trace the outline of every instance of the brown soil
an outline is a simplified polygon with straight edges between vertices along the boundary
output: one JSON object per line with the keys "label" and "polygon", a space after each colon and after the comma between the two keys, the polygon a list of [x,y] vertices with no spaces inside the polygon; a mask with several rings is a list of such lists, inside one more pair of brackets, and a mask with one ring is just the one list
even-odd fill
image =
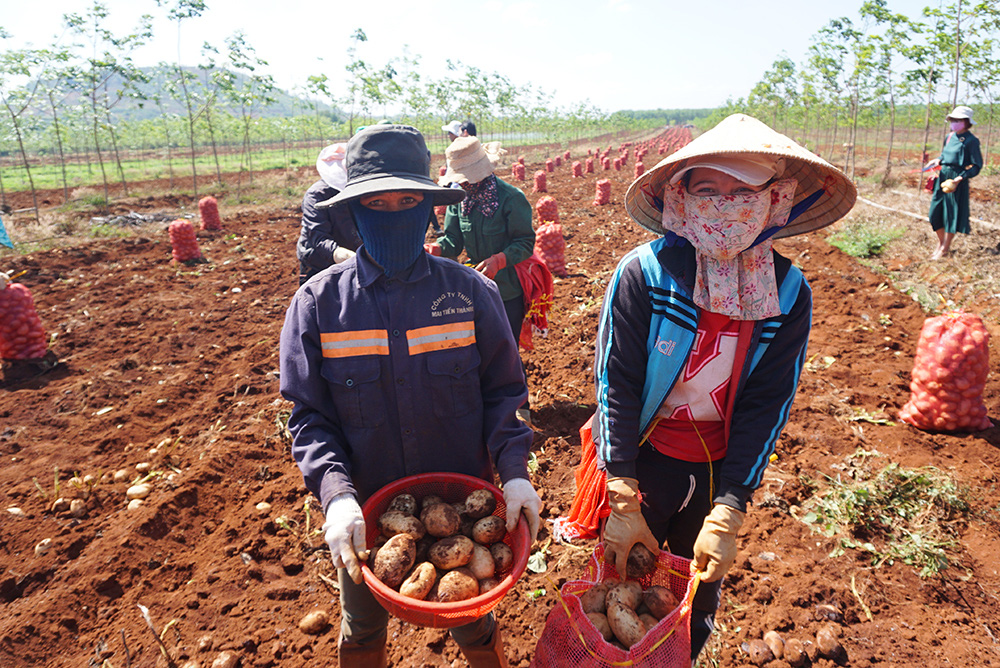
{"label": "brown soil", "polygon": [[[54,371],[0,387],[0,568],[0,666],[163,666],[167,664],[138,607],[144,605],[175,664],[194,659],[206,667],[227,649],[245,666],[309,666],[335,663],[339,611],[329,556],[317,528],[323,520],[303,486],[281,426],[290,406],[279,397],[277,343],[286,304],[297,286],[294,247],[299,225],[296,205],[224,210],[224,232],[199,234],[207,265],[173,266],[164,224],[150,225],[127,237],[5,258],[5,270],[23,271],[61,363]],[[805,370],[790,421],[740,537],[740,555],[725,588],[717,633],[700,664],[734,666],[749,662],[740,646],[770,629],[808,641],[832,616],[846,653],[836,661],[816,657],[811,666],[1000,666],[1000,538],[996,529],[1000,428],[969,435],[931,434],[891,421],[909,396],[908,381],[924,312],[914,300],[886,285],[887,278],[828,245],[822,232],[777,242],[776,247],[804,270],[814,290],[815,309],[809,356],[818,362]],[[591,369],[597,316],[607,278],[624,252],[651,237],[626,217],[621,203],[633,170],[572,177],[568,164],[549,175],[549,193],[558,200],[566,238],[570,277],[559,280],[547,338],[536,337],[536,351],[524,354],[534,406],[536,483],[543,499],[545,524],[535,548],[545,550],[548,572],[526,574],[497,608],[511,666],[528,666],[559,585],[580,575],[595,542],[551,543],[549,520],[567,512],[574,495],[574,468],[580,460],[579,428],[595,408]],[[796,517],[812,492],[804,481],[847,474],[849,457],[861,448],[908,467],[936,466],[975,490],[979,500],[941,577],[923,578],[900,561],[874,565],[869,555],[851,550],[833,557],[838,540],[815,533]],[[393,666],[464,665],[447,632],[391,621],[389,658]],[[151,496],[138,510],[126,510],[126,484],[105,480],[105,475],[143,462],[159,473]],[[72,473],[97,476],[82,519],[51,510],[58,475],[60,496],[84,496],[69,480]],[[321,635],[305,635],[297,625],[306,612],[328,610],[332,625]],[[994,354],[984,401],[994,412],[1000,398],[1000,358]],[[142,210],[193,208],[192,198],[165,195]],[[594,180],[612,180],[612,204],[594,208]],[[997,306],[997,295],[981,295],[983,306]],[[305,172],[295,184],[303,191],[313,177]],[[42,539],[52,539],[48,552],[35,553]],[[21,519],[5,511],[14,505],[26,513]]]}

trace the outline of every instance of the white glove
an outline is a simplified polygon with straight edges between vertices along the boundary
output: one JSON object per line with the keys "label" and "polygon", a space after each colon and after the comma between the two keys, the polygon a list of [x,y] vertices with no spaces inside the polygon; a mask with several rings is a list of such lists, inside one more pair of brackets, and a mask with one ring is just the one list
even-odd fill
{"label": "white glove", "polygon": [[528,522],[531,542],[535,542],[540,524],[541,499],[529,481],[524,478],[515,478],[508,481],[503,487],[504,499],[506,506],[507,531],[514,531],[521,512],[523,511]]}
{"label": "white glove", "polygon": [[337,246],[333,253],[333,260],[335,264],[339,264],[346,261],[351,258],[355,256],[355,252],[345,248]]}
{"label": "white glove", "polygon": [[360,562],[368,559],[368,551],[366,547],[366,528],[361,508],[353,495],[348,492],[334,497],[329,503],[325,511],[325,521],[323,526],[324,536],[332,554],[333,565],[338,568],[346,568],[352,580],[358,585],[363,581]]}

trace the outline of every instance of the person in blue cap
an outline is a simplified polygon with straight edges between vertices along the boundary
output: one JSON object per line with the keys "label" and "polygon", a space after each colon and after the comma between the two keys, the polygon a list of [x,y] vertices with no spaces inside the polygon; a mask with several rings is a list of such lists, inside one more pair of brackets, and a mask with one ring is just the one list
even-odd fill
{"label": "person in blue cap", "polygon": [[[367,558],[366,529],[360,505],[376,491],[401,477],[428,472],[458,472],[502,483],[509,531],[523,514],[527,520],[532,541],[537,535],[541,502],[530,481],[527,466],[533,432],[514,415],[527,398],[527,389],[517,349],[496,284],[470,267],[424,253],[423,243],[429,212],[434,205],[453,204],[466,196],[463,190],[438,186],[429,176],[430,155],[420,131],[406,125],[377,125],[364,129],[348,142],[345,161],[348,182],[338,195],[318,205],[348,208],[364,241],[355,256],[312,277],[299,288],[289,306],[280,340],[280,392],[294,405],[287,425],[293,436],[292,452],[310,492],[318,497],[325,513],[324,534],[339,576],[341,609],[340,666],[379,667],[387,664],[386,631],[388,615],[363,583],[359,562]],[[471,666],[507,666],[499,628],[492,613],[450,631]]]}

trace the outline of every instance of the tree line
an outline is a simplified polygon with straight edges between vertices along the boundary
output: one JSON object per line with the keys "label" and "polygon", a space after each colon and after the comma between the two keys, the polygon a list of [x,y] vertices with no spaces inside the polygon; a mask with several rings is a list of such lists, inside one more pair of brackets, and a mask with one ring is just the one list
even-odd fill
{"label": "tree line", "polygon": [[786,134],[798,136],[829,160],[843,166],[853,178],[857,156],[878,157],[886,184],[894,161],[904,152],[936,155],[946,130],[945,116],[958,104],[970,105],[976,111],[977,132],[988,160],[996,118],[996,105],[1000,82],[1000,4],[994,0],[952,0],[925,7],[918,17],[892,11],[889,0],[864,0],[855,15],[833,18],[814,35],[805,55],[797,62],[783,52],[744,98],[733,99],[701,121],[709,126],[736,110],[756,116]]}
{"label": "tree line", "polygon": [[[378,64],[361,58],[358,47],[368,39],[363,30],[355,29],[347,46],[348,63],[339,81],[324,73],[308,76],[307,83],[290,98],[281,92],[245,33],[235,32],[218,45],[202,45],[198,67],[182,67],[180,52],[176,61],[140,68],[133,59],[136,49],[151,38],[153,15],[143,15],[134,28],[117,34],[109,29],[109,9],[99,0],[94,0],[85,11],[63,16],[70,45],[11,49],[0,51],[0,203],[6,203],[5,173],[16,173],[32,192],[37,216],[36,169],[58,167],[64,199],[69,200],[73,165],[99,176],[107,203],[110,183],[120,183],[127,197],[129,190],[128,164],[152,158],[165,163],[171,179],[188,179],[197,197],[199,172],[213,174],[222,185],[222,172],[235,171],[252,182],[256,157],[269,148],[283,151],[287,163],[311,164],[320,146],[352,135],[358,127],[385,118],[418,126],[439,151],[447,144],[440,126],[452,119],[474,119],[483,137],[524,144],[577,140],[619,130],[637,130],[666,124],[663,114],[610,113],[584,102],[570,108],[555,107],[551,95],[502,75],[448,60],[446,77],[432,79],[421,74],[420,56],[405,51]],[[154,0],[176,27],[179,43],[184,26],[207,11],[204,0]],[[282,97],[292,100],[292,113],[268,113]],[[11,35],[0,25],[0,49]]]}

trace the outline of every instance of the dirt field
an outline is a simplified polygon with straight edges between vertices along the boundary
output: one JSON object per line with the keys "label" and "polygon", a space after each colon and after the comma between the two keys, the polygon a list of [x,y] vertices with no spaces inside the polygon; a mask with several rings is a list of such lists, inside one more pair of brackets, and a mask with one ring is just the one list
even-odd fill
{"label": "dirt field", "polygon": [[[243,205],[223,208],[224,231],[199,234],[207,265],[173,266],[164,223],[147,225],[120,239],[101,240],[1,259],[4,271],[22,272],[61,363],[46,375],[0,387],[0,666],[144,667],[168,665],[137,605],[144,605],[174,664],[209,666],[227,650],[243,666],[335,666],[339,610],[317,504],[307,496],[281,426],[290,406],[278,396],[278,338],[288,300],[298,285],[294,247],[299,228],[298,205],[291,196],[287,205]],[[701,666],[739,666],[749,662],[742,645],[771,629],[809,641],[823,624],[836,624],[846,654],[835,661],[816,657],[811,666],[1000,666],[1000,534],[997,530],[1000,428],[964,436],[921,432],[895,419],[909,395],[909,375],[924,314],[916,300],[892,287],[894,278],[936,287],[958,303],[987,314],[991,334],[997,337],[998,290],[981,288],[976,273],[995,260],[995,238],[982,229],[957,241],[955,257],[937,265],[924,260],[931,250],[927,225],[858,204],[852,216],[878,217],[911,230],[881,263],[866,267],[824,242],[827,231],[776,242],[776,248],[803,269],[814,291],[814,323],[807,365],[785,434],[741,534],[739,557],[724,589],[718,633],[702,656]],[[545,551],[546,573],[527,573],[497,608],[511,666],[528,666],[559,585],[580,575],[595,542],[552,543],[550,521],[568,511],[574,496],[574,469],[580,459],[579,428],[595,408],[591,369],[597,316],[608,276],[623,253],[652,237],[625,215],[622,200],[632,176],[632,162],[621,172],[601,172],[574,179],[567,163],[548,176],[549,192],[559,202],[571,275],[557,281],[549,334],[525,355],[534,410],[536,473],[545,522],[535,549]],[[807,482],[856,473],[859,459],[876,470],[893,461],[904,467],[936,466],[973,490],[974,511],[954,523],[961,537],[942,576],[924,578],[900,560],[874,563],[870,554],[850,549],[837,556],[838,542],[797,519],[813,492]],[[393,666],[460,666],[465,664],[446,632],[391,621],[389,658]],[[110,475],[151,463],[153,492],[139,509],[126,511],[125,482],[112,482]],[[51,510],[58,476],[59,496],[84,495],[68,479],[75,473],[97,477],[82,518]],[[116,211],[197,211],[190,197],[165,195],[118,201]],[[301,633],[298,620],[316,608],[330,612],[332,625],[320,636]],[[994,352],[984,401],[996,420],[1000,396],[1000,357]],[[612,179],[612,204],[592,207],[596,178]],[[307,172],[290,179],[292,192],[302,192],[315,178]],[[35,553],[42,540],[51,539],[50,550]]]}

